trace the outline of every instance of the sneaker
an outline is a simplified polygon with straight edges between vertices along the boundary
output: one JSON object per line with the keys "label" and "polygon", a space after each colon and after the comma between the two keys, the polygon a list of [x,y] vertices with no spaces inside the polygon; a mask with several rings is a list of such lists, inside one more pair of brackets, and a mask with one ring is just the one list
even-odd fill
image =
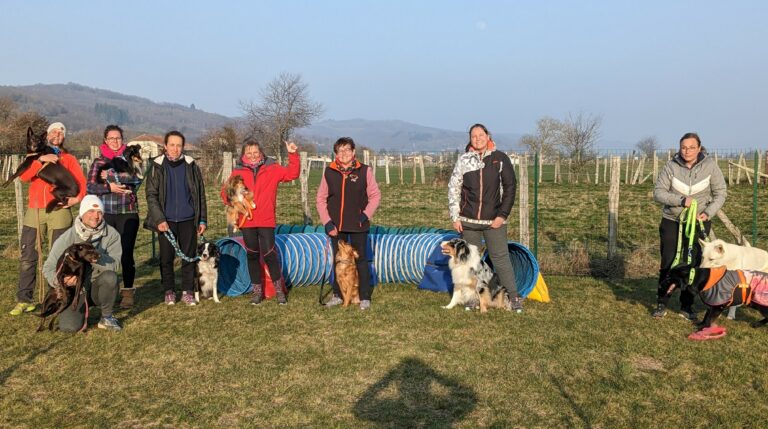
{"label": "sneaker", "polygon": [[192,293],[184,292],[182,294],[181,302],[182,302],[188,306],[195,306],[197,303]]}
{"label": "sneaker", "polygon": [[28,313],[32,312],[36,309],[36,305],[32,303],[17,303],[15,307],[11,310],[9,314],[13,316],[18,316],[24,313]]}
{"label": "sneaker", "polygon": [[360,310],[367,310],[369,309],[371,305],[371,301],[369,300],[361,300],[360,303]]}
{"label": "sneaker", "polygon": [[681,309],[680,316],[690,321],[695,322],[698,320],[697,312],[690,307],[686,307]]}
{"label": "sneaker", "polygon": [[121,331],[122,329],[117,319],[112,316],[108,316],[100,319],[98,324],[98,328],[104,329],[112,331]]}
{"label": "sneaker", "polygon": [[334,295],[325,305],[325,307],[332,307],[340,305],[344,302],[343,301],[340,297]]}
{"label": "sneaker", "polygon": [[667,311],[666,308],[667,307],[663,304],[659,303],[654,311],[653,310],[652,316],[655,318],[661,318],[665,316]]}
{"label": "sneaker", "polygon": [[522,300],[519,296],[513,297],[515,298],[510,299],[510,311],[517,313],[522,313],[523,311],[523,307]]}
{"label": "sneaker", "polygon": [[165,292],[165,304],[168,305],[174,305],[176,301],[176,297],[174,292],[170,290]]}

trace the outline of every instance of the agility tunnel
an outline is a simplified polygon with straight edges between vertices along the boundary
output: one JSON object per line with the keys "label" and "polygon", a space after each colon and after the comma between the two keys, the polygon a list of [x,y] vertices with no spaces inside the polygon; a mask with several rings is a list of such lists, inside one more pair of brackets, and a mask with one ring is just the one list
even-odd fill
{"label": "agility tunnel", "polygon": [[[417,284],[419,289],[450,293],[453,288],[447,256],[440,251],[440,242],[457,237],[457,233],[431,228],[441,232],[400,233],[403,229],[378,227],[377,233],[386,231],[394,233],[369,234],[369,260],[372,264],[372,283],[400,283]],[[329,237],[323,233],[289,232],[285,229],[292,226],[283,226],[281,233],[275,235],[276,244],[282,267],[282,273],[288,286],[296,287],[332,282],[332,256]],[[218,289],[220,293],[229,296],[237,296],[250,292],[251,287],[247,264],[247,256],[242,237],[231,237],[218,240],[220,253]],[[520,296],[527,297],[535,287],[539,276],[538,263],[527,248],[518,243],[509,241],[508,246],[516,278],[516,285]],[[305,226],[296,226],[297,230]]]}

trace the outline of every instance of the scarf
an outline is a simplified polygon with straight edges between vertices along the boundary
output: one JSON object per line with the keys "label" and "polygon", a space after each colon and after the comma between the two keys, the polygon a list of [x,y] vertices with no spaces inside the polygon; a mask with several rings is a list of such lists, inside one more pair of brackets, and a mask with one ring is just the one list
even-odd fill
{"label": "scarf", "polygon": [[85,242],[94,242],[99,240],[105,235],[106,231],[106,222],[103,220],[96,228],[92,228],[84,224],[80,216],[76,216],[74,220],[74,225],[75,231],[78,237]]}
{"label": "scarf", "polygon": [[259,167],[264,164],[266,158],[262,155],[257,162],[253,163],[249,162],[246,157],[247,156],[243,155],[240,160],[242,165],[249,168],[253,170],[255,170]]}
{"label": "scarf", "polygon": [[124,144],[116,151],[112,150],[105,142],[100,147],[100,151],[103,157],[110,160],[116,157],[122,157],[123,154],[127,146]]}
{"label": "scarf", "polygon": [[338,158],[335,160],[338,171],[345,175],[349,174],[352,170],[353,170],[357,163],[355,158],[353,158],[347,166],[342,165]]}

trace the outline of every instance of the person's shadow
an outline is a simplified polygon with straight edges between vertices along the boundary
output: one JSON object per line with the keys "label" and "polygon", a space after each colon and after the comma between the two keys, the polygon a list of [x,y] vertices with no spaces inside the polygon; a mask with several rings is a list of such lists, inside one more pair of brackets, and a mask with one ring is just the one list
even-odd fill
{"label": "person's shadow", "polygon": [[392,369],[380,380],[367,389],[354,405],[353,412],[356,417],[375,423],[382,427],[405,428],[422,428],[429,427],[450,428],[475,408],[477,401],[477,394],[469,387],[461,384],[454,378],[442,375],[417,358],[407,358]]}

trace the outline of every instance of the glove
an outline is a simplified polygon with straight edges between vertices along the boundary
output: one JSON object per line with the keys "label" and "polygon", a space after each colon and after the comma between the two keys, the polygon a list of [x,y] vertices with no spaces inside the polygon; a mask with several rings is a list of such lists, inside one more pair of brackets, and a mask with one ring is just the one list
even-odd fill
{"label": "glove", "polygon": [[326,234],[330,234],[336,227],[331,220],[324,225],[324,226]]}

